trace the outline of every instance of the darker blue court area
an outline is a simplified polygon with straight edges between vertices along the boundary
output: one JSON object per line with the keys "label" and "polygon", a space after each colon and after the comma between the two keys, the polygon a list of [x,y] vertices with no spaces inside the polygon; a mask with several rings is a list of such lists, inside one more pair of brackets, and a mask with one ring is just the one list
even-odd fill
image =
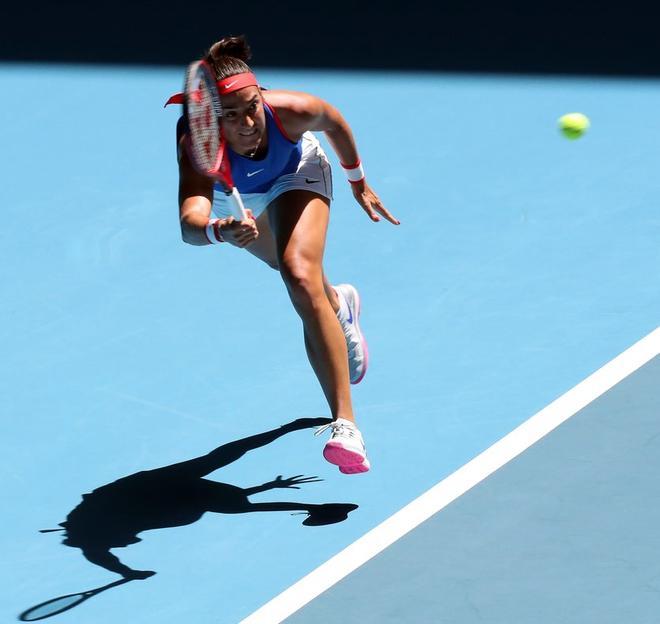
{"label": "darker blue court area", "polygon": [[482,620],[493,623],[526,622],[562,622],[651,623],[660,609],[657,587],[660,569],[657,559],[659,508],[655,494],[660,452],[659,400],[655,391],[660,373],[660,361],[657,357],[513,461],[285,621],[292,624],[326,623],[336,616],[337,605],[351,605],[343,621],[359,623],[413,622],[466,623]]}

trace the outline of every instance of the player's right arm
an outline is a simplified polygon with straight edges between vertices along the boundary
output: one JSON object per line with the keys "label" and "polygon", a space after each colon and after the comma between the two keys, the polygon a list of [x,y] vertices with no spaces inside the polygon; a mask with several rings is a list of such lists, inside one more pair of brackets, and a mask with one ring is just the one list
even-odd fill
{"label": "player's right arm", "polygon": [[[189,244],[199,246],[211,244],[206,233],[206,228],[210,221],[213,196],[213,180],[209,177],[201,174],[194,169],[184,145],[185,135],[178,130],[178,138],[177,153],[179,168],[179,190],[178,195],[181,232],[183,241]],[[257,238],[258,232],[253,218],[240,222],[231,217],[220,219],[219,225],[222,238],[227,242],[238,247],[244,247]]]}
{"label": "player's right arm", "polygon": [[183,241],[189,244],[201,246],[210,244],[206,234],[206,227],[209,222],[213,197],[213,180],[200,174],[193,168],[183,144],[185,137],[181,136],[178,143],[179,185],[178,197],[181,232]]}
{"label": "player's right arm", "polygon": [[121,562],[108,548],[98,547],[83,547],[82,552],[85,558],[92,563],[104,568],[109,571],[114,572],[128,579],[145,579],[156,574],[152,571],[134,570]]}

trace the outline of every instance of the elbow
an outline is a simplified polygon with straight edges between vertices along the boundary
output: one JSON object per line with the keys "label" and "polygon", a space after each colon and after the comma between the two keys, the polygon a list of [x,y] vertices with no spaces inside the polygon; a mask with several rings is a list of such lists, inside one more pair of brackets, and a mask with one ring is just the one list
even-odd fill
{"label": "elbow", "polygon": [[184,243],[188,245],[199,247],[208,244],[205,236],[201,238],[196,232],[192,232],[183,226],[181,229],[181,238]]}
{"label": "elbow", "polygon": [[181,221],[180,224],[181,238],[184,243],[190,245],[194,244],[193,239],[188,228],[187,227],[184,221]]}

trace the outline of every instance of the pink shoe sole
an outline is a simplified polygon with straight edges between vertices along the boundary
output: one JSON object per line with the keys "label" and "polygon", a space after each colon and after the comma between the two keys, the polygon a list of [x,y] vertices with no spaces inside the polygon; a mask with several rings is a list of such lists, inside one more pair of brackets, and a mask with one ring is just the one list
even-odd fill
{"label": "pink shoe sole", "polygon": [[370,469],[370,463],[366,460],[364,462],[358,465],[343,466],[339,466],[339,471],[344,474],[358,474],[368,472]]}
{"label": "pink shoe sole", "polygon": [[328,462],[341,467],[351,467],[360,465],[365,461],[365,456],[357,452],[346,449],[340,443],[331,441],[325,444],[323,451],[323,456]]}

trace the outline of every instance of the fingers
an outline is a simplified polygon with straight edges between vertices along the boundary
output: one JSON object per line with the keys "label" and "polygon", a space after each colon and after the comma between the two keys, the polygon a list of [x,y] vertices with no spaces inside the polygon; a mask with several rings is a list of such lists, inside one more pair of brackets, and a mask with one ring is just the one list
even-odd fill
{"label": "fingers", "polygon": [[389,212],[382,204],[378,198],[375,206],[377,211],[382,215],[390,222],[395,225],[400,225],[400,221]]}
{"label": "fingers", "polygon": [[247,246],[253,242],[258,236],[258,234],[254,234],[254,235],[250,233],[235,239],[237,247],[243,248]]}
{"label": "fingers", "polygon": [[395,225],[399,225],[400,221],[395,217],[385,208],[377,195],[367,186],[365,186],[364,190],[356,195],[357,200],[371,219],[372,221],[377,222],[381,221],[379,214],[383,216],[386,220]]}
{"label": "fingers", "polygon": [[234,221],[231,223],[224,226],[221,231],[226,241],[238,247],[243,248],[258,238],[259,232],[253,219],[250,219],[246,221]]}
{"label": "fingers", "polygon": [[316,476],[311,476],[298,475],[284,479],[280,476],[277,477],[275,481],[276,483],[281,484],[285,487],[292,489],[300,489],[298,485],[307,483],[318,482],[323,481]]}
{"label": "fingers", "polygon": [[395,225],[400,225],[400,221],[389,212],[383,205],[379,198],[372,193],[370,197],[366,192],[363,197],[363,201],[360,202],[362,206],[374,223],[380,221],[379,212],[386,220]]}
{"label": "fingers", "polygon": [[380,218],[375,211],[371,206],[371,204],[367,198],[363,198],[363,202],[360,202],[363,208],[367,213],[371,220],[375,222],[379,222]]}
{"label": "fingers", "polygon": [[238,245],[241,249],[249,245],[255,241],[258,236],[258,235],[254,234],[256,235],[250,235],[243,238],[239,240]]}

